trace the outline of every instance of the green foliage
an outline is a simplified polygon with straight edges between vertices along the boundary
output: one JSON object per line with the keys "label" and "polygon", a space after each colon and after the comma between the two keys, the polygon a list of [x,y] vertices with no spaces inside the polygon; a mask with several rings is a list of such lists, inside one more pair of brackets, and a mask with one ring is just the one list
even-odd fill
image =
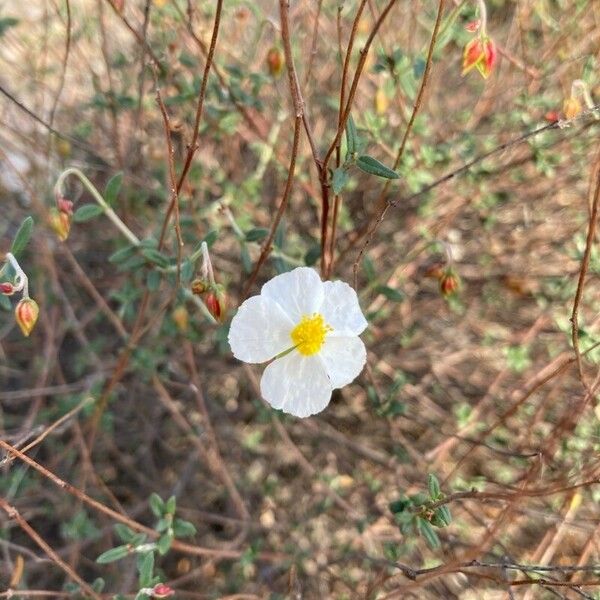
{"label": "green foliage", "polygon": [[32,233],[34,223],[32,217],[27,216],[21,224],[14,237],[11,246],[10,251],[16,258],[23,252],[29,241]]}
{"label": "green foliage", "polygon": [[104,198],[107,203],[112,206],[116,203],[118,195],[122,185],[123,177],[123,172],[118,172],[109,180],[106,186],[104,193]]}
{"label": "green foliage", "polygon": [[101,206],[96,204],[85,204],[76,210],[73,216],[73,221],[77,223],[85,222],[95,218],[103,214],[105,209]]}
{"label": "green foliage", "polygon": [[428,495],[420,493],[408,497],[404,496],[390,503],[389,508],[402,532],[406,535],[413,533],[421,534],[430,548],[435,549],[440,547],[441,543],[436,529],[444,528],[451,524],[452,518],[448,505],[443,502],[445,495],[441,490],[437,477],[433,474],[428,474]]}

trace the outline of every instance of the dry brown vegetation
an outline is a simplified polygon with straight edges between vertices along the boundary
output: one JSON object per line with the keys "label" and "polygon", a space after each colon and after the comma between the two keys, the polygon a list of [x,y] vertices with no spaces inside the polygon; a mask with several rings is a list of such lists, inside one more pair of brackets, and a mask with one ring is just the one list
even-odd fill
{"label": "dry brown vegetation", "polygon": [[[382,0],[331,2],[222,2],[213,1],[67,0],[27,3],[10,0],[0,5],[0,250],[7,251],[22,220],[31,214],[35,223],[30,243],[19,259],[42,312],[31,338],[21,337],[8,304],[0,314],[0,427],[4,461],[0,467],[0,597],[135,597],[141,588],[135,552],[109,564],[96,563],[97,556],[123,543],[112,527],[119,522],[154,539],[156,521],[147,502],[152,493],[177,497],[177,516],[195,525],[195,535],[176,539],[164,556],[156,554],[153,573],[183,598],[446,598],[469,599],[600,598],[600,399],[600,255],[595,234],[600,176],[597,114],[587,108],[567,124],[556,120],[575,80],[583,80],[598,104],[600,4],[591,0],[489,0],[488,31],[499,47],[499,58],[490,79],[460,73],[466,23],[476,16],[477,2]],[[368,366],[353,384],[337,392],[326,411],[305,421],[288,417],[261,402],[258,384],[262,368],[233,360],[226,340],[229,319],[243,298],[276,273],[307,263],[350,283],[354,280],[368,323]],[[132,233],[168,259],[133,252],[123,263],[114,256],[129,243],[105,216],[73,224],[68,240],[61,243],[48,225],[57,178],[68,166],[80,169],[100,191],[120,171],[124,180],[112,207]],[[369,154],[397,169],[401,179],[388,181],[354,169],[338,200],[323,160],[331,148],[330,169],[341,164],[336,149],[342,76],[349,42],[353,44],[343,95]],[[208,238],[216,279],[227,288],[229,316],[219,325],[188,290],[197,265],[185,261]],[[441,504],[451,509],[452,521],[429,537],[399,527],[401,514],[428,519]],[[428,473],[438,478],[444,497],[418,499],[394,515],[389,503],[428,490]],[[457,293],[444,297],[434,273],[451,265],[461,282]],[[75,177],[69,177],[63,193],[79,207],[93,199]]]}

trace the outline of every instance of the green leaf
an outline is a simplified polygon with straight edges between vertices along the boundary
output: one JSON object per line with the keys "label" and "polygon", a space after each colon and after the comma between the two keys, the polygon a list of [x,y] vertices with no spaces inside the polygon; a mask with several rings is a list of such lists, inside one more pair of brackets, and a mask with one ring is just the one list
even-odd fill
{"label": "green leaf", "polygon": [[448,507],[444,505],[435,509],[433,516],[431,520],[432,524],[440,528],[448,526],[451,521],[450,511],[446,508]]}
{"label": "green leaf", "polygon": [[12,17],[5,17],[0,19],[0,36],[3,36],[7,30],[15,26],[19,23],[19,19]]}
{"label": "green leaf", "polygon": [[169,527],[171,523],[171,519],[169,519],[162,517],[164,518],[160,518],[155,527],[155,530],[160,533],[161,532],[166,531]]}
{"label": "green leaf", "polygon": [[387,167],[374,158],[367,155],[361,155],[356,161],[356,165],[364,172],[388,179],[397,179],[400,177],[398,173]]}
{"label": "green leaf", "polygon": [[173,529],[175,537],[179,538],[186,537],[190,537],[196,534],[196,529],[194,525],[190,522],[182,519],[176,518],[173,524]]}
{"label": "green leaf", "polygon": [[426,520],[419,517],[417,519],[417,524],[420,531],[430,548],[435,549],[440,547],[440,542],[439,538],[437,534],[430,523]]}
{"label": "green leaf", "polygon": [[207,234],[203,240],[207,245],[210,248],[218,238],[218,231],[216,230],[212,230],[207,233]]}
{"label": "green leaf", "polygon": [[155,270],[153,270],[148,273],[146,280],[146,285],[149,291],[155,292],[160,287],[161,277],[161,273]]}
{"label": "green leaf", "polygon": [[130,544],[135,537],[136,533],[128,527],[123,524],[116,524],[114,527],[116,533],[121,540],[125,543]]}
{"label": "green leaf", "polygon": [[181,266],[181,278],[183,283],[188,283],[191,281],[194,274],[194,266],[189,259],[185,259]]}
{"label": "green leaf", "polygon": [[254,228],[246,232],[245,236],[246,242],[256,242],[260,241],[264,239],[268,236],[269,230],[265,228]]}
{"label": "green leaf", "polygon": [[404,512],[411,506],[411,502],[407,499],[399,499],[394,501],[389,504],[389,508],[391,512],[395,514]]}
{"label": "green leaf", "polygon": [[320,245],[315,244],[309,248],[304,257],[304,261],[307,266],[312,266],[317,262],[321,255],[321,250]]}
{"label": "green leaf", "polygon": [[347,183],[349,179],[348,171],[343,167],[339,167],[334,170],[332,176],[332,186],[334,194],[337,195],[340,193]]}
{"label": "green leaf", "polygon": [[245,273],[250,273],[252,270],[252,261],[246,245],[245,243],[242,243],[241,248],[241,259],[243,268]]}
{"label": "green leaf", "polygon": [[431,499],[435,500],[439,499],[441,492],[440,486],[439,482],[437,478],[434,474],[430,473],[428,476],[428,488]]}
{"label": "green leaf", "polygon": [[169,550],[173,541],[174,536],[173,535],[173,531],[174,530],[170,529],[160,537],[157,543],[157,549],[161,556],[166,554]]}
{"label": "green leaf", "polygon": [[4,295],[0,295],[0,308],[7,311],[11,311],[12,310],[12,306],[10,301],[8,297]]}
{"label": "green leaf", "polygon": [[111,549],[101,554],[96,560],[97,563],[104,564],[110,563],[121,559],[125,557],[129,554],[129,547],[126,545],[122,545]]}
{"label": "green leaf", "polygon": [[28,215],[21,224],[13,240],[10,251],[15,256],[19,255],[25,248],[30,239],[34,223],[32,217]]}
{"label": "green leaf", "polygon": [[108,257],[108,261],[111,263],[117,264],[122,262],[131,256],[136,250],[136,246],[130,245],[116,251]]}
{"label": "green leaf", "polygon": [[447,505],[441,505],[436,511],[436,513],[439,517],[445,524],[446,526],[450,524],[452,522],[452,518],[451,513]]}
{"label": "green leaf", "polygon": [[104,213],[104,208],[96,204],[85,204],[76,210],[73,216],[73,220],[76,222],[84,222],[92,219]]}
{"label": "green leaf", "polygon": [[140,587],[144,587],[151,586],[153,581],[154,563],[154,553],[151,551],[144,554],[138,557],[139,583]]}
{"label": "green leaf", "polygon": [[118,172],[109,180],[106,186],[104,194],[104,198],[106,202],[110,205],[114,205],[117,199],[118,194],[122,185],[123,176],[123,172]]}
{"label": "green leaf", "polygon": [[165,507],[165,512],[172,515],[175,513],[176,507],[176,498],[175,496],[171,496],[167,501]]}
{"label": "green leaf", "polygon": [[393,288],[383,285],[379,285],[381,286],[377,286],[376,291],[388,299],[394,302],[402,302],[405,298],[403,293]]}
{"label": "green leaf", "polygon": [[149,499],[149,503],[152,513],[158,518],[162,517],[165,511],[165,505],[163,501],[158,494],[152,493]]}
{"label": "green leaf", "polygon": [[356,127],[353,119],[351,115],[349,115],[346,125],[346,131],[347,151],[348,155],[352,156],[357,150],[359,142]]}
{"label": "green leaf", "polygon": [[167,257],[157,250],[153,248],[145,248],[142,252],[143,257],[147,259],[150,262],[162,268],[168,267],[169,261]]}
{"label": "green leaf", "polygon": [[103,578],[99,577],[94,580],[94,581],[91,586],[94,591],[98,593],[102,592],[105,586],[105,581]]}

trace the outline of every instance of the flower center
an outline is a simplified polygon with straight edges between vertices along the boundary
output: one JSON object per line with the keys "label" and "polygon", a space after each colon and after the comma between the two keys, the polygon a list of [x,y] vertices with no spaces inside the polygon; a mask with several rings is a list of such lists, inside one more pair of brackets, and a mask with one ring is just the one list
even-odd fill
{"label": "flower center", "polygon": [[301,354],[306,356],[316,354],[321,348],[324,342],[327,332],[333,331],[331,327],[325,323],[323,315],[316,313],[310,316],[304,314],[300,321],[291,332],[290,335],[295,347]]}

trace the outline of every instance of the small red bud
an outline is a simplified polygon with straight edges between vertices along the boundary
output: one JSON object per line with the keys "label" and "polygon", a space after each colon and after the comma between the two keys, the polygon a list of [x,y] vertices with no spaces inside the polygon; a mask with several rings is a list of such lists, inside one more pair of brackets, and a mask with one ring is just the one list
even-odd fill
{"label": "small red bud", "polygon": [[167,585],[162,583],[158,584],[153,587],[152,592],[153,597],[158,598],[166,598],[173,595],[175,593],[174,590]]}
{"label": "small red bud", "polygon": [[465,30],[471,33],[474,33],[478,31],[481,23],[480,19],[476,19],[478,20],[471,21],[465,25]]}
{"label": "small red bud", "polygon": [[36,302],[30,298],[23,298],[17,305],[15,311],[15,318],[24,336],[28,337],[36,324],[39,314],[39,308]]}
{"label": "small red bud", "polygon": [[69,215],[73,215],[73,202],[63,197],[58,197],[56,201],[57,206],[58,210],[65,213]]}
{"label": "small red bud", "polygon": [[276,77],[280,75],[283,69],[284,59],[281,51],[277,48],[272,47],[268,52],[266,60],[268,69],[271,76]]}
{"label": "small red bud", "polygon": [[210,313],[217,321],[221,322],[224,320],[226,312],[226,299],[225,295],[222,291],[211,289],[207,294],[204,301]]}
{"label": "small red bud", "polygon": [[3,282],[1,283],[0,284],[0,293],[8,296],[14,294],[15,290],[15,289],[12,283],[8,282]]}
{"label": "small red bud", "polygon": [[555,110],[552,110],[545,113],[544,118],[547,122],[552,123],[556,122],[560,120],[560,116],[559,112]]}
{"label": "small red bud", "polygon": [[447,297],[452,295],[456,293],[460,286],[460,281],[457,274],[451,269],[447,269],[443,274],[439,280],[440,286],[440,291],[443,297]]}
{"label": "small red bud", "polygon": [[465,47],[463,54],[463,67],[462,74],[464,75],[474,68],[485,78],[489,77],[497,60],[497,51],[496,46],[492,39],[488,37],[478,37],[472,39]]}

